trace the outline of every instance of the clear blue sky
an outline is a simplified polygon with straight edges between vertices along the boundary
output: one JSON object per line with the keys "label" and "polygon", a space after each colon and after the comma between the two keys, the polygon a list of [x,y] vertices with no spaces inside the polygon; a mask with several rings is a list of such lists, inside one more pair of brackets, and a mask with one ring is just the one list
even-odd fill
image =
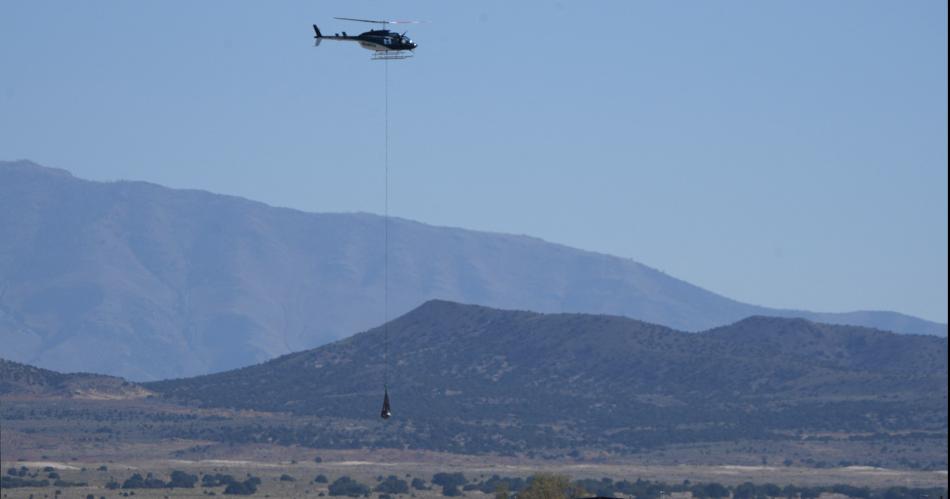
{"label": "clear blue sky", "polygon": [[311,22],[328,31],[359,32],[364,26],[334,21],[333,16],[425,19],[432,23],[408,28],[420,46],[415,59],[391,64],[391,213],[427,223],[531,235],[572,246],[629,257],[729,297],[756,304],[827,311],[889,309],[947,322],[947,3],[943,1],[728,2],[542,1],[165,1],[161,2],[8,0],[0,3],[0,159],[28,158],[91,179],[141,179],[176,187],[200,188],[310,211],[383,211],[383,63],[369,61],[369,52],[352,45],[328,43],[312,48]]}

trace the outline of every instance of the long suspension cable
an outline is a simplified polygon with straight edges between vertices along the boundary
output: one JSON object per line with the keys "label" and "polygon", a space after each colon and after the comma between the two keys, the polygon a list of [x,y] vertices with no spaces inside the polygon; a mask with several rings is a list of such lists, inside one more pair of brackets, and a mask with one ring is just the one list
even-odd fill
{"label": "long suspension cable", "polygon": [[389,119],[388,115],[389,111],[388,82],[388,59],[384,61],[384,70],[385,76],[384,80],[385,108],[385,155],[384,159],[385,179],[384,232],[385,233],[384,248],[384,388],[388,389],[389,373],[389,363],[388,359],[389,355]]}

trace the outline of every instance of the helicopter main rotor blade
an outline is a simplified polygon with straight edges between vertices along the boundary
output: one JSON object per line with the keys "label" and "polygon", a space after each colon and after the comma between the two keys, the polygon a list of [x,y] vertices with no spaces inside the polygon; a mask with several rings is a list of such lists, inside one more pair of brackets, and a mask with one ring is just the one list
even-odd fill
{"label": "helicopter main rotor blade", "polygon": [[377,24],[420,24],[425,23],[425,21],[405,20],[372,20],[352,18],[342,17],[334,17],[334,19],[351,21],[372,23]]}
{"label": "helicopter main rotor blade", "polygon": [[388,24],[390,21],[382,20],[372,20],[352,18],[342,17],[334,17],[334,19],[352,21],[372,23],[381,24]]}

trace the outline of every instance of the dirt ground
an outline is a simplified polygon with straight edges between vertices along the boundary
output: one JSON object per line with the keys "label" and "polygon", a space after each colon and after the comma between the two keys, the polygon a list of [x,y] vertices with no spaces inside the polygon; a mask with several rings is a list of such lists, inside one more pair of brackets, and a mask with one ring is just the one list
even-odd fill
{"label": "dirt ground", "polygon": [[[224,488],[107,490],[104,485],[113,479],[121,483],[135,473],[151,473],[166,482],[174,469],[197,475],[219,473],[232,475],[240,481],[251,474],[263,480],[254,497],[319,497],[328,495],[327,484],[313,483],[317,475],[325,475],[330,482],[345,474],[373,488],[379,477],[394,475],[409,483],[413,477],[429,482],[436,472],[463,472],[468,479],[479,480],[493,475],[526,477],[539,472],[559,473],[574,479],[646,480],[680,484],[686,479],[693,483],[714,482],[730,485],[746,482],[804,486],[843,484],[881,488],[893,486],[947,488],[948,472],[862,467],[815,467],[772,465],[750,465],[748,459],[715,465],[697,464],[665,464],[649,458],[620,460],[608,458],[584,461],[543,460],[517,457],[461,455],[426,451],[396,450],[327,450],[269,444],[235,445],[211,441],[176,439],[132,440],[98,439],[85,433],[31,431],[5,421],[0,437],[0,472],[25,466],[40,479],[48,478],[48,468],[56,471],[62,480],[88,483],[87,487],[56,487],[3,489],[1,499],[34,499],[104,497],[171,498],[222,495]],[[409,496],[422,499],[442,497],[440,487],[429,490],[413,490]],[[486,499],[486,495],[476,491],[464,491],[465,498]],[[295,481],[279,480],[285,474],[293,477]]]}
{"label": "dirt ground", "polygon": [[[948,487],[947,471],[912,471],[859,467],[819,469],[764,466],[662,466],[633,464],[532,462],[421,452],[320,451],[272,446],[257,446],[244,449],[231,449],[234,458],[83,461],[34,460],[2,461],[2,470],[24,466],[39,473],[37,478],[45,478],[51,467],[63,480],[89,483],[87,487],[55,487],[3,489],[2,499],[56,498],[114,497],[163,498],[208,497],[211,493],[222,495],[224,487],[184,489],[165,489],[107,490],[104,485],[113,479],[120,483],[134,473],[152,474],[166,481],[173,469],[197,475],[220,473],[229,474],[240,480],[250,475],[262,479],[256,497],[320,497],[328,494],[327,485],[314,483],[314,477],[323,474],[331,481],[345,474],[373,488],[380,477],[394,475],[408,482],[418,477],[428,482],[437,472],[463,472],[468,479],[486,478],[493,475],[525,477],[538,472],[561,473],[574,479],[607,477],[617,480],[641,479],[671,483],[694,482],[717,482],[729,485],[745,482],[805,485],[826,485],[842,483],[876,488],[894,486],[921,487]],[[414,490],[407,496],[423,499],[441,497],[441,489],[437,487],[430,491]],[[483,499],[489,496],[477,491],[465,491],[465,498]],[[294,481],[279,480],[283,474],[293,477]],[[319,454],[321,462],[314,461]]]}

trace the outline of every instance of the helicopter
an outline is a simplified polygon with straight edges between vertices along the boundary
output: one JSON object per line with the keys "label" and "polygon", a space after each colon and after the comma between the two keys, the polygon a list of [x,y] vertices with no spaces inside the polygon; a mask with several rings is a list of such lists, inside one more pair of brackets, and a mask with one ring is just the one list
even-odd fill
{"label": "helicopter", "polygon": [[372,20],[338,17],[334,19],[349,21],[372,23],[381,25],[381,29],[370,30],[355,36],[349,36],[344,30],[342,34],[336,33],[331,36],[323,35],[316,24],[313,25],[315,42],[314,46],[318,46],[322,40],[357,41],[361,47],[374,51],[372,60],[381,60],[404,59],[412,57],[412,52],[418,45],[407,36],[405,32],[401,34],[385,29],[386,24],[416,24],[420,21],[404,21]]}

